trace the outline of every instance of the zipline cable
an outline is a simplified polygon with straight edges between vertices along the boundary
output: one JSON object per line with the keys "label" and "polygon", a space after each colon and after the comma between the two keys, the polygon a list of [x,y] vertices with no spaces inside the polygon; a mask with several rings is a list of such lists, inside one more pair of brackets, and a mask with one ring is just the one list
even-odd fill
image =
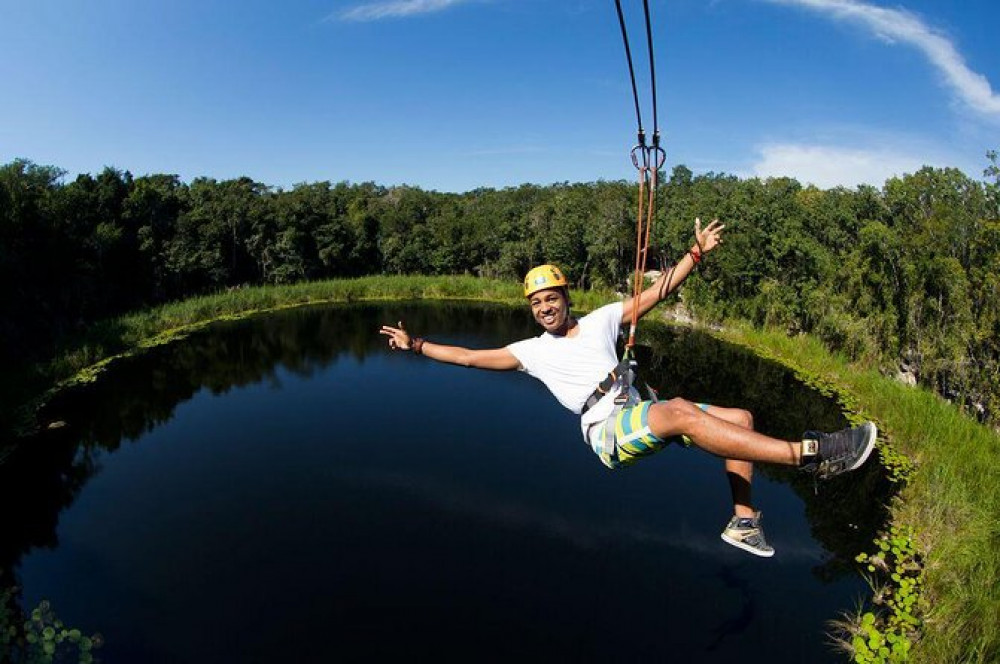
{"label": "zipline cable", "polygon": [[654,54],[650,13],[648,0],[644,0],[644,9],[647,39],[647,45],[649,58],[653,127],[653,144],[654,148],[659,146],[659,136],[657,106],[657,93],[655,73]]}
{"label": "zipline cable", "polygon": [[620,0],[616,0],[615,2],[626,56],[633,95],[634,104],[638,128],[638,145],[645,145],[645,137],[642,124],[641,112],[634,70],[630,47],[627,30]]}

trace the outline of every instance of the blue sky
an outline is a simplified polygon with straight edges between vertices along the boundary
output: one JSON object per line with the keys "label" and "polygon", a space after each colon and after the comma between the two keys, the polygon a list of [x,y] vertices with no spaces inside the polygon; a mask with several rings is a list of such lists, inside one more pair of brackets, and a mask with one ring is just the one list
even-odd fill
{"label": "blue sky", "polygon": [[[306,0],[266,1],[0,0],[0,164],[20,157],[65,169],[69,176],[113,166],[140,174],[175,173],[187,182],[200,175],[223,179],[245,176],[281,188],[320,180],[409,184],[441,191],[635,177],[627,152],[635,141],[635,117],[614,0]],[[953,166],[978,179],[986,165],[985,150],[1000,148],[1000,3],[995,0],[907,0],[894,4],[857,0],[652,0],[660,126],[670,168],[681,163],[697,173],[724,172],[746,177],[788,175],[819,186],[875,184],[926,165]],[[646,128],[652,128],[641,0],[622,0],[630,29]]]}

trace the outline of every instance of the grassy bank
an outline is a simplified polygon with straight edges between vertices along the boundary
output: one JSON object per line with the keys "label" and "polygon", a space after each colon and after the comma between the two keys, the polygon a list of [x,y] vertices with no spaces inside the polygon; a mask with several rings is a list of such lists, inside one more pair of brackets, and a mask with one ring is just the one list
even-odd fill
{"label": "grassy bank", "polygon": [[[64,341],[53,350],[50,361],[16,369],[6,388],[5,400],[20,402],[17,412],[4,414],[12,423],[9,427],[16,435],[24,435],[38,426],[36,414],[55,391],[76,383],[92,381],[113,361],[181,338],[215,321],[238,319],[284,309],[326,303],[365,300],[414,299],[461,299],[521,303],[518,284],[460,276],[445,278],[380,276],[367,278],[236,289],[168,304],[100,322],[89,327],[83,335]],[[0,462],[5,457],[5,446],[0,442]]]}
{"label": "grassy bank", "polygon": [[[1000,436],[963,416],[956,408],[924,390],[906,387],[869,369],[853,365],[827,351],[817,340],[731,325],[716,334],[727,341],[745,345],[792,368],[802,376],[815,378],[818,384],[831,386],[861,415],[877,421],[894,446],[917,464],[893,507],[894,525],[909,532],[922,566],[924,636],[912,652],[914,662],[1000,662],[1000,530],[998,526],[1000,474],[994,460],[1000,450]],[[375,277],[362,279],[236,290],[159,307],[95,325],[84,336],[61,347],[53,360],[36,372],[50,386],[92,380],[112,360],[181,338],[213,321],[245,317],[287,308],[319,303],[390,299],[463,299],[523,304],[519,284],[466,277]],[[574,306],[583,311],[609,300],[609,293],[574,293]],[[903,547],[888,538],[885,545],[891,550]]]}
{"label": "grassy bank", "polygon": [[[357,279],[235,289],[217,294],[195,298],[116,318],[92,326],[83,337],[64,344],[50,363],[40,369],[52,385],[69,380],[87,380],[106,363],[119,356],[172,341],[215,321],[237,319],[283,309],[316,304],[367,300],[456,299],[501,302],[519,305],[524,302],[519,284],[471,277],[376,276]],[[576,306],[589,309],[611,297],[608,293],[579,293],[574,296]]]}
{"label": "grassy bank", "polygon": [[1000,662],[1000,466],[996,463],[1000,450],[1000,435],[963,415],[956,407],[926,390],[908,387],[829,353],[817,340],[805,337],[790,338],[781,333],[731,325],[719,336],[750,347],[805,374],[814,376],[852,397],[860,413],[878,422],[895,446],[916,464],[892,508],[893,522],[899,530],[911,530],[916,553],[923,565],[921,611],[924,624],[923,636],[914,648],[912,661],[933,663],[950,662]]}

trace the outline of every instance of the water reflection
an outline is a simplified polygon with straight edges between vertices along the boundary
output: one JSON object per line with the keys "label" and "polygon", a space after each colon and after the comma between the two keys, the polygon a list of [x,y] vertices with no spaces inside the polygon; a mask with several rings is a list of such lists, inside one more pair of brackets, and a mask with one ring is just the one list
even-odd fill
{"label": "water reflection", "polygon": [[180,343],[152,349],[141,357],[119,361],[96,383],[65,392],[50,403],[40,419],[67,425],[46,431],[24,445],[0,469],[0,504],[8,531],[0,544],[0,570],[10,570],[31,547],[55,547],[57,515],[71,505],[89,478],[100,470],[101,454],[116,451],[123,442],[134,441],[171,420],[178,405],[187,401],[204,388],[217,396],[236,388],[262,383],[276,385],[278,368],[306,378],[346,355],[362,363],[370,353],[384,354],[384,347],[376,332],[388,315],[405,317],[412,329],[439,329],[443,321],[456,340],[471,338],[489,325],[498,343],[526,334],[525,315],[506,307],[472,306],[447,303],[424,303],[393,308],[336,306],[321,310],[290,310],[252,321],[220,323]]}
{"label": "water reflection", "polygon": [[[639,357],[664,399],[680,395],[693,400],[749,409],[754,413],[755,427],[762,432],[783,439],[797,440],[805,430],[834,431],[849,425],[836,404],[806,387],[787,370],[775,363],[764,360],[743,349],[721,344],[709,335],[653,325],[644,330],[648,344]],[[791,486],[804,502],[813,537],[835,555],[813,570],[821,579],[830,580],[855,571],[853,556],[870,546],[874,534],[886,520],[888,496],[891,489],[880,466],[872,462],[856,472],[835,478],[818,487],[812,478],[787,468],[759,465],[757,471]]]}
{"label": "water reflection", "polygon": [[[106,660],[262,661],[264,651],[309,656],[332,651],[347,659],[422,654],[452,659],[462,653],[482,659],[483,642],[500,660],[534,650],[549,657],[583,659],[629,656],[662,659],[665,643],[673,656],[716,662],[767,641],[806,621],[775,661],[823,658],[822,621],[852,604],[860,584],[852,571],[852,556],[867,545],[880,519],[884,481],[874,469],[815,488],[796,474],[766,470],[755,485],[779,556],[765,566],[721,544],[717,535],[728,510],[721,463],[704,454],[671,448],[625,473],[606,473],[579,438],[575,421],[535,382],[522,375],[471,372],[385,351],[377,327],[396,318],[442,342],[493,346],[536,333],[526,312],[501,307],[421,303],[290,311],[254,321],[219,325],[185,341],[116,365],[102,381],[54,401],[46,415],[69,426],[45,433],[0,467],[0,498],[6,526],[0,549],[0,570],[20,570],[29,596],[56,592],[56,577],[74,585],[56,604],[93,619],[108,636]],[[759,430],[794,438],[806,427],[839,428],[843,422],[835,406],[809,391],[782,369],[703,335],[647,326],[641,359],[647,379],[667,397],[676,395],[754,410]],[[154,643],[157,630],[184,629],[184,615],[248,637],[221,648],[207,636],[177,637],[176,651]],[[613,631],[590,630],[599,615],[636,615],[671,624],[668,639],[656,629],[629,635],[625,651]],[[193,588],[210,592],[209,607],[192,606]],[[310,629],[337,639],[339,646],[314,644]],[[816,579],[816,586],[803,590],[803,567]],[[380,635],[387,624],[396,636],[390,643]],[[302,646],[288,650],[293,636],[302,633]],[[127,605],[127,616],[103,605]],[[274,651],[260,639],[285,643]]]}

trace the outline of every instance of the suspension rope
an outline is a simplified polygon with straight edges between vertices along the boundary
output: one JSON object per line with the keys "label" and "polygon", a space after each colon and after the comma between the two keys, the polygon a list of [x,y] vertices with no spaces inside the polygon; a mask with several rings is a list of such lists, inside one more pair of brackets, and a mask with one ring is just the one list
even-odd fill
{"label": "suspension rope", "polygon": [[660,147],[660,136],[658,127],[654,56],[651,21],[648,0],[643,0],[650,72],[653,125],[653,138],[651,146],[647,147],[642,122],[639,98],[628,35],[620,0],[615,0],[629,71],[638,128],[638,143],[631,149],[630,157],[639,174],[639,193],[636,238],[635,271],[633,277],[633,293],[634,303],[626,350],[629,355],[635,344],[635,335],[638,322],[638,299],[642,292],[643,280],[648,260],[650,235],[655,213],[655,197],[658,181],[658,172],[665,162],[665,153]]}
{"label": "suspension rope", "polygon": [[634,104],[638,128],[638,145],[645,145],[645,135],[643,130],[640,106],[633,64],[627,30],[620,0],[616,0],[615,2],[626,56],[633,95]]}

